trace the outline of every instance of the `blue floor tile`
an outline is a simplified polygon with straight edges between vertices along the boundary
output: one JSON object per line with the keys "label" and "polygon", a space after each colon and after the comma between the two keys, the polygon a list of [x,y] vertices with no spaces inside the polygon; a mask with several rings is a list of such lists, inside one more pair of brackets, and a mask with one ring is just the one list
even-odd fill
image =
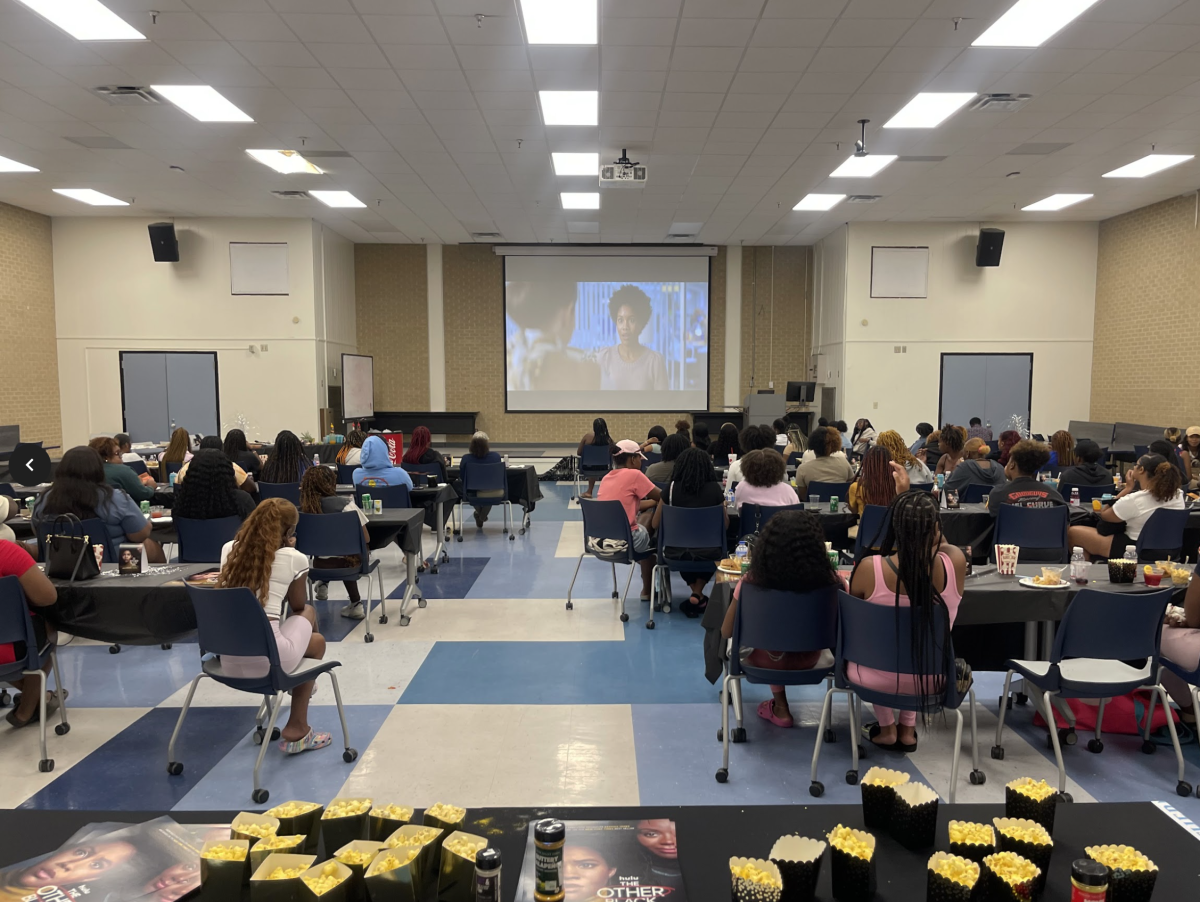
{"label": "blue floor tile", "polygon": [[[449,561],[440,563],[438,573],[427,572],[419,575],[419,586],[424,596],[429,599],[446,598],[458,599],[466,597],[488,564],[491,558],[453,556]],[[391,599],[398,599],[403,597],[408,582],[404,579],[387,597]]]}
{"label": "blue floor tile", "polygon": [[119,654],[110,654],[106,646],[68,646],[59,651],[60,667],[65,685],[70,693],[68,707],[154,707],[191,680],[199,670],[200,663],[197,643],[179,643],[167,651],[155,646],[123,646]]}

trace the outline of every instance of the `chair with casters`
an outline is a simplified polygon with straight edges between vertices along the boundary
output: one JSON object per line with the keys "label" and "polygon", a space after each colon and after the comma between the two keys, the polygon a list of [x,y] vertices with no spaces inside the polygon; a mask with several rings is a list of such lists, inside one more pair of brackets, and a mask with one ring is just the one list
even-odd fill
{"label": "chair with casters", "polygon": [[[936,606],[933,611],[932,635],[927,638],[923,659],[915,657],[908,637],[912,634],[912,608],[870,602],[838,591],[838,626],[834,686],[827,691],[819,731],[825,730],[832,693],[846,692],[860,701],[920,713],[948,710],[955,712],[955,735],[948,800],[953,805],[956,795],[963,729],[962,702],[970,701],[972,769],[968,778],[972,785],[986,783],[986,774],[979,768],[975,696],[973,686],[963,696],[959,691],[948,614],[945,606]],[[850,679],[849,662],[868,668],[904,675],[925,675],[944,684],[944,692],[925,706],[919,696],[871,689]],[[846,783],[857,784],[860,748],[857,738],[859,729],[856,703],[850,705],[852,767],[846,774]],[[810,794],[820,796],[825,788],[817,779],[820,748],[819,742],[815,748],[812,764]]]}
{"label": "chair with casters", "polygon": [[[410,474],[410,476],[434,477],[440,481],[446,481],[444,471],[440,465],[435,463],[421,464],[402,463],[401,468]],[[427,479],[422,479],[422,483],[427,482]],[[418,480],[413,479],[415,486]]]}
{"label": "chair with casters", "polygon": [[[1169,671],[1185,683],[1189,691],[1194,711],[1200,710],[1197,706],[1200,702],[1200,664],[1193,670],[1187,670],[1164,656],[1159,659],[1162,669]],[[1156,744],[1150,741],[1148,735],[1148,728],[1152,720],[1157,695],[1151,692],[1150,709],[1147,713],[1147,728],[1143,736],[1142,752],[1148,754],[1153,754],[1157,748]],[[1196,795],[1200,798],[1200,783],[1195,788]],[[1162,682],[1162,670],[1159,671],[1159,682]],[[1168,719],[1170,719],[1170,711],[1168,707]]]}
{"label": "chair with casters", "polygon": [[1100,498],[1105,494],[1112,494],[1113,490],[1112,486],[1079,486],[1063,483],[1058,488],[1059,493],[1065,500],[1070,501],[1073,489],[1079,492],[1081,505],[1090,506],[1092,501]]}
{"label": "chair with casters", "polygon": [[1057,505],[1046,508],[1023,507],[1011,504],[1002,504],[998,506],[994,536],[994,545],[1011,544],[1019,546],[1019,563],[1069,563],[1069,548],[1067,538],[1070,509],[1068,505]]}
{"label": "chair with casters", "polygon": [[[732,653],[725,664],[720,693],[721,721],[718,737],[723,747],[722,764],[716,773],[716,781],[723,784],[728,780],[729,744],[746,742],[740,687],[742,681],[760,685],[811,686],[830,679],[833,674],[833,658],[829,651],[837,642],[837,587],[833,586],[804,593],[760,588],[743,579],[734,615]],[[773,653],[823,653],[816,666],[806,670],[763,669],[742,663],[737,650],[743,647],[771,649]],[[834,730],[827,725],[819,734],[827,743],[835,740]],[[736,723],[733,729],[729,729],[729,711],[731,690]]]}
{"label": "chair with casters", "polygon": [[[625,601],[637,566],[641,561],[654,555],[653,548],[640,553],[633,550],[632,530],[623,506],[619,501],[580,499],[580,504],[583,520],[584,545],[578,560],[567,595],[566,610],[573,610],[572,592],[584,557],[589,555],[612,566],[613,586],[612,596],[614,600],[620,598],[620,619],[623,623],[628,621],[629,617],[625,610]],[[616,568],[617,564],[628,565],[630,569],[624,592],[619,595]]]}
{"label": "chair with casters", "polygon": [[576,470],[576,477],[575,492],[571,500],[579,500],[581,493],[581,480],[601,480],[612,468],[612,452],[608,445],[584,445],[579,458],[579,464]]}
{"label": "chair with casters", "polygon": [[[1011,682],[1015,673],[1042,691],[1050,745],[1056,757],[1059,795],[1065,801],[1073,800],[1066,791],[1066,774],[1061,745],[1074,743],[1074,717],[1068,717],[1068,728],[1056,728],[1054,700],[1074,698],[1100,698],[1094,737],[1087,746],[1095,754],[1104,750],[1101,737],[1105,700],[1143,688],[1151,690],[1151,700],[1147,717],[1142,751],[1152,753],[1156,747],[1148,738],[1157,693],[1168,713],[1167,721],[1177,761],[1177,793],[1182,796],[1191,795],[1192,786],[1184,780],[1184,762],[1165,688],[1161,685],[1160,640],[1163,617],[1172,595],[1171,588],[1139,595],[1083,589],[1075,596],[1059,624],[1049,661],[1009,660],[997,726],[996,743],[991,752],[993,759],[1004,760],[1002,734]],[[1146,659],[1140,668],[1128,662]]]}
{"label": "chair with casters", "polygon": [[175,517],[174,522],[179,538],[178,562],[183,563],[216,563],[220,561],[223,546],[234,539],[242,524],[241,518],[235,516],[204,520]]}
{"label": "chair with casters", "polygon": [[359,469],[359,465],[353,464],[342,464],[340,463],[336,465],[336,480],[339,485],[352,485],[354,470]]}
{"label": "chair with casters", "polygon": [[265,500],[269,498],[282,498],[299,507],[300,501],[300,483],[278,483],[258,482],[260,499]]}
{"label": "chair with casters", "polygon": [[965,486],[961,493],[960,499],[961,503],[982,503],[987,497],[995,486],[977,483],[973,483]]}
{"label": "chair with casters", "polygon": [[[39,703],[40,759],[38,765],[39,772],[46,773],[53,771],[55,761],[48,756],[47,743],[48,714],[46,708],[47,677],[42,668],[46,659],[50,659],[55,685],[55,695],[59,708],[60,723],[54,727],[58,736],[66,735],[70,730],[64,696],[63,685],[54,641],[47,639],[45,645],[39,645],[25,595],[17,576],[0,577],[0,644],[24,643],[25,653],[21,659],[0,665],[0,683],[22,678],[36,678]],[[26,691],[34,691],[26,684]]]}
{"label": "chair with casters", "polygon": [[383,483],[373,479],[369,479],[355,486],[354,496],[356,504],[363,510],[363,495],[371,495],[372,501],[377,500],[382,502],[384,509],[403,509],[412,507],[410,490],[408,486],[403,484],[393,485]]}
{"label": "chair with casters", "polygon": [[827,502],[835,496],[844,504],[848,499],[850,483],[839,483],[815,481],[808,484],[805,494],[805,500],[812,495],[818,495],[818,501]]}
{"label": "chair with casters", "polygon": [[[676,571],[716,573],[718,561],[727,555],[727,536],[724,505],[700,508],[683,508],[663,503],[661,520],[657,535],[656,561],[651,588],[651,613],[645,628],[655,629],[654,612],[661,610],[666,613],[671,612],[670,573]],[[666,556],[664,551],[667,547],[677,551],[702,551],[720,552],[716,560],[687,560]]]}
{"label": "chair with casters", "polygon": [[135,474],[142,475],[147,473],[148,471],[146,464],[144,460],[140,459],[136,461],[128,461],[124,464],[131,469]]}
{"label": "chair with casters", "polygon": [[883,540],[887,527],[886,515],[889,508],[879,505],[866,505],[859,519],[855,548],[855,563],[859,562],[871,554],[877,553]]}
{"label": "chair with casters", "polygon": [[739,541],[758,532],[773,516],[782,511],[797,510],[803,510],[804,506],[800,504],[777,506],[744,503],[738,508],[739,524]]}
{"label": "chair with casters", "polygon": [[[206,677],[233,689],[264,696],[256,717],[254,740],[260,747],[254,768],[252,799],[256,805],[268,801],[269,791],[261,786],[260,769],[268,744],[278,738],[277,721],[285,694],[323,674],[329,674],[344,738],[343,760],[349,764],[357,759],[358,752],[350,746],[340,690],[334,668],[341,666],[339,661],[304,659],[290,674],[281,668],[274,632],[260,603],[250,588],[200,588],[186,586],[196,617],[202,671],[193,678],[169,743],[167,771],[170,776],[181,776],[184,765],[175,755],[176,745],[199,682]],[[267,673],[259,677],[232,677],[223,672],[220,656],[265,657],[268,666]]]}
{"label": "chair with casters", "polygon": [[[461,471],[462,495],[455,506],[458,527],[454,530],[457,542],[463,542],[463,505],[467,504],[473,507],[487,507],[502,506],[504,518],[503,533],[508,535],[510,541],[515,540],[515,531],[512,527],[512,506],[508,498],[507,469],[502,462],[477,464]],[[523,535],[526,529],[522,527],[520,531]]]}
{"label": "chair with casters", "polygon": [[[362,601],[366,612],[364,641],[370,643],[375,640],[370,626],[371,603],[371,575],[376,574],[380,598],[380,625],[388,622],[381,572],[378,559],[372,559],[356,512],[349,510],[340,513],[320,514],[300,513],[295,535],[297,550],[311,558],[334,558],[358,555],[359,565],[351,567],[311,568],[307,573],[310,602],[312,598],[312,585],[316,582],[324,582],[367,579],[367,592]],[[410,618],[401,614],[401,625],[406,626]]]}
{"label": "chair with casters", "polygon": [[1152,562],[1160,560],[1183,560],[1184,533],[1190,513],[1187,509],[1177,510],[1161,508],[1151,515],[1143,526],[1136,541],[1138,562]]}

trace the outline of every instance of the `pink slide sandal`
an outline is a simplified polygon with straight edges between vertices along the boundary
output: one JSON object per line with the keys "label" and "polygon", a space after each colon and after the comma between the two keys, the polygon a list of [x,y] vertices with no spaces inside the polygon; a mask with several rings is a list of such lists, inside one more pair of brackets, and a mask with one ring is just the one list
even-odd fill
{"label": "pink slide sandal", "polygon": [[282,741],[279,746],[281,750],[290,755],[299,754],[311,750],[321,749],[331,744],[332,738],[331,734],[327,732],[314,732],[311,728],[303,739],[295,741]]}
{"label": "pink slide sandal", "polygon": [[767,720],[776,726],[783,728],[790,728],[794,726],[794,722],[792,718],[780,718],[774,712],[772,700],[767,700],[760,703],[757,710],[759,716]]}

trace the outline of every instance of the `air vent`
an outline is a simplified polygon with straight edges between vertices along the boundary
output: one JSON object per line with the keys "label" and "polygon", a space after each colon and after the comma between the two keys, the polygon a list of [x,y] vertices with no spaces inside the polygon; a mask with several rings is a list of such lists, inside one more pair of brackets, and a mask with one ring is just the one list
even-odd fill
{"label": "air vent", "polygon": [[948,158],[944,155],[902,155],[898,157],[897,162],[940,162]]}
{"label": "air vent", "polygon": [[1043,143],[1031,142],[1017,146],[1006,153],[1010,155],[1046,155],[1054,153],[1072,145],[1068,142],[1045,142]]}
{"label": "air vent", "polygon": [[312,198],[307,191],[299,190],[274,190],[270,192],[278,198],[292,200],[309,200]]}
{"label": "air vent", "polygon": [[601,231],[599,222],[584,221],[568,221],[567,226],[568,232],[574,234],[597,234]]}
{"label": "air vent", "polygon": [[92,136],[66,137],[67,140],[89,149],[101,149],[110,150],[133,149],[128,145],[114,137],[101,135],[103,136]]}
{"label": "air vent", "polygon": [[502,234],[495,231],[482,231],[478,232],[471,232],[470,235],[473,240],[486,242],[489,241],[497,241],[502,239]]}
{"label": "air vent", "polygon": [[352,153],[342,150],[314,150],[304,149],[299,152],[307,159],[322,159],[345,158],[352,158]]}
{"label": "air vent", "polygon": [[997,94],[983,94],[967,108],[976,111],[1001,112],[1013,112],[1019,109],[1033,97],[1029,94],[995,93]]}
{"label": "air vent", "polygon": [[881,199],[881,195],[851,195],[846,198],[846,203],[859,204],[871,204],[876,202]]}
{"label": "air vent", "polygon": [[688,240],[693,239],[696,237],[695,233],[675,233],[673,232],[666,235],[666,240]]}
{"label": "air vent", "polygon": [[141,106],[161,103],[161,99],[149,87],[115,85],[97,86],[92,90],[113,105],[128,106]]}

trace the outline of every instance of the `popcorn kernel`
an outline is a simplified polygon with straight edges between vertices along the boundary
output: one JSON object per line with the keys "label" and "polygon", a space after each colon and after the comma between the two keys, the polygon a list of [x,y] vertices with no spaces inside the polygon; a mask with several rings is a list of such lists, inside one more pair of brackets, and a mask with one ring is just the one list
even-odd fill
{"label": "popcorn kernel", "polygon": [[287,868],[281,867],[276,867],[268,874],[266,879],[271,880],[293,879],[300,876],[306,869],[303,867],[291,867]]}
{"label": "popcorn kernel", "polygon": [[969,888],[975,886],[979,878],[981,870],[978,864],[958,856],[946,855],[935,861],[931,861],[931,870],[943,877],[953,882]]}
{"label": "popcorn kernel", "polygon": [[1056,790],[1043,780],[1038,781],[1028,777],[1024,777],[1006,784],[1015,791],[1037,801],[1042,801],[1055,794]]}
{"label": "popcorn kernel", "polygon": [[439,828],[428,827],[412,831],[407,835],[402,834],[389,839],[386,844],[388,848],[405,847],[418,847],[423,846],[434,840],[439,834]]}
{"label": "popcorn kernel", "polygon": [[414,848],[402,852],[389,854],[381,860],[373,869],[372,875],[378,874],[394,870],[407,864],[413,860],[419,852]]}
{"label": "popcorn kernel", "polygon": [[291,801],[275,807],[266,812],[267,815],[278,818],[293,818],[310,812],[320,807],[319,803]]}
{"label": "popcorn kernel", "polygon": [[995,845],[995,834],[991,826],[979,823],[955,821],[950,821],[949,826],[949,842],[960,844],[972,844]]}
{"label": "popcorn kernel", "polygon": [[270,824],[243,823],[236,825],[233,829],[238,833],[247,836],[252,836],[261,839],[274,837],[276,833],[277,827]]}
{"label": "popcorn kernel", "polygon": [[831,846],[840,850],[845,853],[868,861],[872,858],[874,849],[872,843],[868,841],[871,835],[839,824],[829,835],[829,842]]}
{"label": "popcorn kernel", "polygon": [[474,861],[478,851],[482,850],[487,844],[486,840],[475,840],[460,836],[448,840],[444,843],[443,848],[470,861]]}
{"label": "popcorn kernel", "polygon": [[246,860],[247,850],[241,846],[231,845],[215,845],[209,847],[203,851],[202,857],[206,859],[215,860],[242,861]]}
{"label": "popcorn kernel", "polygon": [[425,814],[448,823],[460,822],[465,816],[467,809],[443,803],[438,803],[426,810]]}
{"label": "popcorn kernel", "polygon": [[781,879],[770,871],[759,868],[755,864],[748,862],[740,867],[731,864],[731,874],[734,880],[742,879],[755,884],[776,887],[782,887]]}
{"label": "popcorn kernel", "polygon": [[352,849],[345,849],[335,856],[337,861],[349,866],[366,866],[371,862],[378,853],[378,851],[359,851]]}
{"label": "popcorn kernel", "polygon": [[371,799],[361,799],[359,800],[346,800],[334,803],[326,807],[321,819],[333,819],[359,815],[369,812],[373,804]]}
{"label": "popcorn kernel", "polygon": [[406,821],[410,820],[413,814],[414,809],[410,807],[392,804],[384,806],[376,806],[371,811],[372,815],[388,819]]}
{"label": "popcorn kernel", "polygon": [[1034,881],[1041,872],[1039,868],[1031,862],[1013,852],[1000,852],[985,857],[984,862],[992,872],[1005,882],[1011,885],[1017,885]]}
{"label": "popcorn kernel", "polygon": [[304,835],[291,835],[289,836],[271,836],[259,840],[253,847],[255,851],[261,851],[287,849],[296,847],[302,844],[306,838]]}

